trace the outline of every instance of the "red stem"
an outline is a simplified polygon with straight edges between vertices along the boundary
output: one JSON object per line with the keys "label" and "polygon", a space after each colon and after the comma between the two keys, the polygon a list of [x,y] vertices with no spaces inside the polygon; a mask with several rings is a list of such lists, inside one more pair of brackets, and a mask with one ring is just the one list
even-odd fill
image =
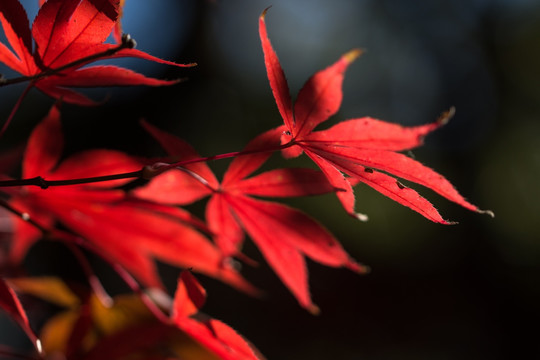
{"label": "red stem", "polygon": [[114,301],[107,293],[99,279],[94,272],[88,260],[84,255],[80,248],[76,247],[73,243],[69,242],[65,243],[77,259],[84,272],[91,287],[103,306],[109,308],[113,305]]}
{"label": "red stem", "polygon": [[139,285],[135,279],[131,275],[131,274],[117,263],[109,262],[115,271],[130,288],[133,292],[139,296],[141,300],[154,316],[161,322],[165,324],[170,323],[170,319],[156,304],[151,298],[148,294],[144,293]]}
{"label": "red stem", "polygon": [[104,176],[59,180],[46,180],[40,176],[32,178],[24,179],[6,180],[0,181],[0,187],[29,186],[37,186],[45,189],[51,186],[57,186],[76,185],[122,179],[134,179],[141,178],[150,179],[168,170],[199,162],[204,162],[229,158],[239,156],[261,153],[278,151],[292,146],[295,143],[291,142],[286,144],[269,148],[249,150],[239,151],[181,161],[170,164],[165,164],[161,163],[148,166],[136,171],[124,173],[114,174]]}
{"label": "red stem", "polygon": [[169,169],[177,167],[181,167],[189,164],[201,162],[208,162],[208,161],[224,159],[238,156],[254,154],[259,153],[272,152],[282,150],[289,147],[294,144],[292,142],[282,145],[269,148],[247,150],[239,151],[216,155],[194,159],[190,160],[180,161],[176,163],[170,164],[165,169]]}

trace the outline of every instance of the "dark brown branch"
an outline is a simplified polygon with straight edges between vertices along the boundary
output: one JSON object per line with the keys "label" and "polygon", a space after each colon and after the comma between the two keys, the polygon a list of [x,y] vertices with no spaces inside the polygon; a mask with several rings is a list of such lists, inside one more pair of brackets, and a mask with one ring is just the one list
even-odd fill
{"label": "dark brown branch", "polygon": [[0,180],[0,187],[33,186],[37,186],[43,189],[53,186],[62,186],[88,184],[92,183],[123,179],[144,179],[149,180],[158,175],[173,168],[180,168],[186,165],[201,162],[224,159],[233,157],[278,151],[294,145],[294,142],[269,148],[256,149],[233,152],[216,155],[181,161],[174,163],[156,163],[152,165],[146,166],[139,170],[131,172],[92,177],[60,180],[47,180],[40,176],[26,179]]}
{"label": "dark brown branch", "polygon": [[48,187],[86,184],[100,182],[122,179],[128,179],[132,178],[135,179],[143,177],[144,168],[139,170],[131,172],[108,175],[102,176],[61,180],[46,180],[40,176],[32,178],[24,179],[4,180],[0,182],[0,187],[29,186],[37,186],[43,189],[47,189]]}
{"label": "dark brown branch", "polygon": [[21,211],[15,208],[5,200],[0,198],[0,206],[6,209],[20,218],[38,229],[45,235],[49,234],[50,232],[48,229],[31,218],[30,214]]}

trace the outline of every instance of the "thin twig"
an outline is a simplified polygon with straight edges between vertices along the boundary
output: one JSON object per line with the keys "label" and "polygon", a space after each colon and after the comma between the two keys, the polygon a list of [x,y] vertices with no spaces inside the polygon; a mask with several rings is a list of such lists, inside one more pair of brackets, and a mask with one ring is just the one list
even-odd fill
{"label": "thin twig", "polygon": [[233,157],[256,154],[261,153],[265,153],[277,151],[282,150],[291,146],[295,144],[291,142],[289,143],[273,147],[259,149],[247,150],[240,151],[227,153],[205,157],[189,160],[181,161],[168,165],[167,169],[171,168],[180,167],[190,164],[195,163],[202,162],[206,162],[215,160],[219,160]]}
{"label": "thin twig", "polygon": [[130,273],[117,263],[109,262],[115,271],[130,288],[134,293],[138,295],[141,300],[152,314],[161,322],[165,324],[171,323],[169,317],[161,310],[150,296],[143,291],[136,280],[132,277]]}
{"label": "thin twig", "polygon": [[[180,161],[168,164],[166,163],[157,163],[153,165],[145,167],[142,176],[145,179],[150,179],[166,171],[177,168],[180,168],[190,164],[202,162],[209,162],[209,161],[225,159],[234,157],[279,151],[294,145],[294,141],[289,143],[273,147],[239,151],[204,157]],[[2,186],[2,182],[0,180],[0,187]]]}
{"label": "thin twig", "polygon": [[0,206],[6,209],[20,218],[33,226],[42,232],[45,236],[51,233],[49,229],[35,221],[29,214],[25,212],[21,212],[21,211],[15,208],[5,200],[0,198]]}
{"label": "thin twig", "polygon": [[32,178],[24,179],[4,180],[0,181],[0,187],[27,186],[37,186],[47,190],[48,187],[87,184],[121,179],[140,178],[143,176],[144,168],[139,170],[131,172],[108,175],[102,176],[82,178],[61,180],[46,180],[40,176]]}
{"label": "thin twig", "polygon": [[142,169],[136,171],[102,176],[72,179],[58,180],[47,180],[40,176],[26,179],[0,180],[0,187],[31,186],[37,186],[43,189],[54,186],[78,185],[122,179],[144,179],[148,180],[168,170],[184,166],[195,163],[224,159],[233,157],[278,151],[290,147],[293,143],[286,144],[269,148],[239,151],[181,161],[174,163],[157,163],[153,165],[143,167]]}
{"label": "thin twig", "polygon": [[94,272],[88,260],[84,255],[80,248],[76,246],[71,242],[66,242],[66,244],[71,251],[77,259],[87,278],[88,282],[90,286],[93,290],[97,297],[104,307],[109,308],[114,304],[114,301],[104,288],[101,282],[97,276]]}

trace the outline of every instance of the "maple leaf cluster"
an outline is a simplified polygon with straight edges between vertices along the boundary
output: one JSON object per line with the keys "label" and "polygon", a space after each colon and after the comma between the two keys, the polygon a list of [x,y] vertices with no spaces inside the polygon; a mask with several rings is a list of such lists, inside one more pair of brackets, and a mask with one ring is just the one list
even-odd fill
{"label": "maple leaf cluster", "polygon": [[[347,268],[363,274],[369,269],[353,260],[329,231],[313,217],[273,199],[335,193],[347,213],[363,221],[367,216],[356,213],[353,186],[361,182],[436,223],[449,224],[427,200],[396,178],[426,186],[444,197],[472,211],[482,212],[463,198],[443,176],[400,152],[420,146],[425,136],[449,120],[450,112],[429,125],[406,127],[370,118],[351,119],[319,132],[316,127],[338,111],[342,98],[342,83],[346,69],[362,52],[354,49],[306,81],[293,107],[284,73],[267,35],[264,11],[259,20],[259,30],[268,78],[283,124],[254,137],[242,151],[204,158],[188,143],[145,122],[141,124],[168,154],[159,161],[137,158],[117,150],[92,149],[62,159],[64,137],[61,122],[61,102],[96,106],[95,102],[72,88],[82,87],[147,85],[154,86],[172,85],[179,82],[149,78],[131,70],[109,65],[88,65],[95,61],[127,55],[174,66],[189,66],[162,60],[133,48],[135,41],[122,34],[119,19],[124,1],[112,0],[44,0],[31,28],[24,9],[18,0],[0,1],[0,21],[11,49],[0,42],[0,62],[23,76],[15,79],[2,79],[1,86],[23,81],[58,100],[29,137],[22,161],[21,179],[3,178],[0,183],[4,199],[0,205],[9,211],[14,231],[7,260],[10,266],[19,266],[32,245],[40,239],[62,242],[71,249],[88,276],[89,286],[75,293],[58,278],[9,278],[0,273],[0,307],[22,327],[43,359],[58,353],[66,358],[89,359],[121,359],[131,355],[155,359],[188,358],[258,359],[263,356],[231,327],[200,312],[207,294],[191,271],[208,275],[254,296],[261,291],[241,276],[235,262],[254,263],[241,251],[246,235],[255,243],[261,254],[302,307],[316,314],[319,310],[309,292],[306,257],[327,266]],[[133,291],[131,295],[108,297],[80,248],[104,258]],[[21,292],[66,308],[49,320],[39,333],[35,332],[17,293]],[[305,153],[319,168],[279,168],[256,173],[275,152],[288,159]],[[181,272],[174,297],[168,297],[156,268],[156,259],[186,270]],[[221,181],[216,177],[206,161],[233,157]],[[183,207],[206,198],[205,220],[190,213]],[[142,185],[125,187],[135,179],[147,181]],[[118,43],[104,43],[111,33]]]}
{"label": "maple leaf cluster", "polygon": [[135,42],[126,36],[120,45],[104,43],[118,22],[120,7],[120,0],[90,0],[80,1],[50,0],[43,4],[30,29],[25,10],[17,0],[0,1],[0,21],[13,52],[5,45],[0,43],[0,61],[29,80],[30,84],[52,97],[63,101],[80,105],[96,105],[94,101],[75,91],[71,88],[90,87],[145,85],[152,86],[172,85],[179,80],[161,80],[146,77],[131,70],[112,65],[85,66],[94,61],[118,57],[135,57],[175,66],[191,66],[195,64],[179,64],[157,58],[134,48]]}

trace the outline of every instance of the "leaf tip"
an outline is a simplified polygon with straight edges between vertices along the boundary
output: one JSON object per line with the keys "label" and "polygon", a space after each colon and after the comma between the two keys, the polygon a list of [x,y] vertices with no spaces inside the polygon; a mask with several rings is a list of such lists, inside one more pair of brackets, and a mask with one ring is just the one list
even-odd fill
{"label": "leaf tip", "polygon": [[442,224],[447,225],[458,225],[459,223],[460,222],[454,221],[449,221],[443,220]]}
{"label": "leaf tip", "polygon": [[317,316],[318,314],[319,316],[321,311],[320,309],[317,305],[313,304],[311,304],[307,309],[311,314]]}
{"label": "leaf tip", "polygon": [[367,222],[369,219],[369,218],[366,214],[358,213],[353,213],[352,216],[358,220],[363,222]]}
{"label": "leaf tip", "polygon": [[35,345],[36,349],[37,350],[39,354],[43,354],[43,348],[42,343],[40,339],[36,339],[35,341]]}
{"label": "leaf tip", "polygon": [[495,216],[494,212],[490,210],[483,210],[480,209],[476,210],[476,212],[482,214],[486,214],[490,216],[492,218],[496,217]]}
{"label": "leaf tip", "polygon": [[188,78],[176,78],[178,79],[171,80],[167,80],[165,81],[169,81],[170,84],[173,85],[184,82],[188,81]]}
{"label": "leaf tip", "polygon": [[263,11],[260,16],[260,20],[264,22],[265,20],[266,12],[267,14],[268,10],[272,7],[271,5],[269,6],[263,10]]}
{"label": "leaf tip", "polygon": [[351,261],[348,265],[347,263],[347,268],[359,274],[364,274],[362,275],[369,274],[371,271],[371,267]]}
{"label": "leaf tip", "polygon": [[454,115],[456,110],[454,106],[452,106],[446,111],[441,114],[438,118],[436,122],[437,123],[441,125],[443,125],[447,124]]}
{"label": "leaf tip", "polygon": [[359,264],[359,268],[358,273],[361,274],[370,274],[372,270],[370,266]]}
{"label": "leaf tip", "polygon": [[349,64],[356,60],[359,56],[363,54],[364,50],[358,48],[350,51],[343,55],[343,59]]}

